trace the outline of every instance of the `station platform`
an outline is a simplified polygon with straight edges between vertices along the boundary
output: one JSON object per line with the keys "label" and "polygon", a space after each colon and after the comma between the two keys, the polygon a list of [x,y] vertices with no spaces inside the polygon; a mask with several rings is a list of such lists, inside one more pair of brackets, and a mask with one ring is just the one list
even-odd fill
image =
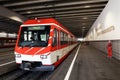
{"label": "station platform", "polygon": [[57,80],[55,79],[60,80],[120,80],[120,61],[115,59],[116,58],[109,58],[108,59],[107,54],[104,53],[95,48],[91,47],[93,46],[87,45],[82,45],[79,50],[77,57],[74,63],[74,65],[70,74],[69,78],[67,79],[65,79],[66,75],[68,72],[68,70],[74,57],[77,50],[77,48],[74,50],[72,52],[67,58],[68,59],[65,59],[63,63],[61,63],[59,67],[50,75],[48,79],[51,80]]}

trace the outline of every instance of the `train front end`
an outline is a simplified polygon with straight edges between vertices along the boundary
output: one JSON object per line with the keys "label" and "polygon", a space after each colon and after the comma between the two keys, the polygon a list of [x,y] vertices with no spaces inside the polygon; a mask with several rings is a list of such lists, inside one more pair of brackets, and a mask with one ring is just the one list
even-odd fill
{"label": "train front end", "polygon": [[52,57],[48,54],[50,54],[51,44],[50,45],[51,41],[50,32],[51,26],[46,24],[34,24],[30,25],[22,25],[20,28],[15,49],[15,55],[16,63],[19,64],[20,64],[20,68],[24,70],[29,70],[33,71],[37,70],[44,71],[54,70],[54,67],[51,62],[51,58],[49,57]]}

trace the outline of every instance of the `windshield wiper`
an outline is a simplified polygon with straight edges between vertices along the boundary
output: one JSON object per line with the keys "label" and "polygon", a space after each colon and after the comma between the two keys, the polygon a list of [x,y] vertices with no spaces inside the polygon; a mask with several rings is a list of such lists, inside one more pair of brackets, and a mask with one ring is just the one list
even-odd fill
{"label": "windshield wiper", "polygon": [[30,42],[22,42],[20,46],[23,48],[24,47],[31,47],[29,48],[34,47],[43,47],[47,46],[47,43],[43,41],[39,42],[41,41],[34,41]]}
{"label": "windshield wiper", "polygon": [[31,42],[27,44],[23,43],[25,44],[21,44],[22,48],[24,47],[28,47],[26,46],[31,47],[31,44],[33,44],[33,42]]}

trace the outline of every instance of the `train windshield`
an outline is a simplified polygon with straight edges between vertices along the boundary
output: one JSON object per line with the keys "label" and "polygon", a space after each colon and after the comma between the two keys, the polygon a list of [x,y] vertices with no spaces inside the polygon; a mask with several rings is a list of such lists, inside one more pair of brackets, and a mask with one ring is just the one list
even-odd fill
{"label": "train windshield", "polygon": [[18,44],[18,46],[25,47],[46,47],[48,44],[49,35],[50,31],[50,26],[48,25],[38,25],[36,26],[32,26],[22,27],[20,37]]}

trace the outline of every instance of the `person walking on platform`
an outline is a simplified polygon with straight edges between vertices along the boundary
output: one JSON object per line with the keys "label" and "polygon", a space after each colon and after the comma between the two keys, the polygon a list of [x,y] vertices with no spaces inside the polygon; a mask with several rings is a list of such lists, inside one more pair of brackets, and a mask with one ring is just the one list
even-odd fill
{"label": "person walking on platform", "polygon": [[111,58],[112,56],[112,44],[110,40],[109,39],[107,46],[108,53],[108,57]]}

